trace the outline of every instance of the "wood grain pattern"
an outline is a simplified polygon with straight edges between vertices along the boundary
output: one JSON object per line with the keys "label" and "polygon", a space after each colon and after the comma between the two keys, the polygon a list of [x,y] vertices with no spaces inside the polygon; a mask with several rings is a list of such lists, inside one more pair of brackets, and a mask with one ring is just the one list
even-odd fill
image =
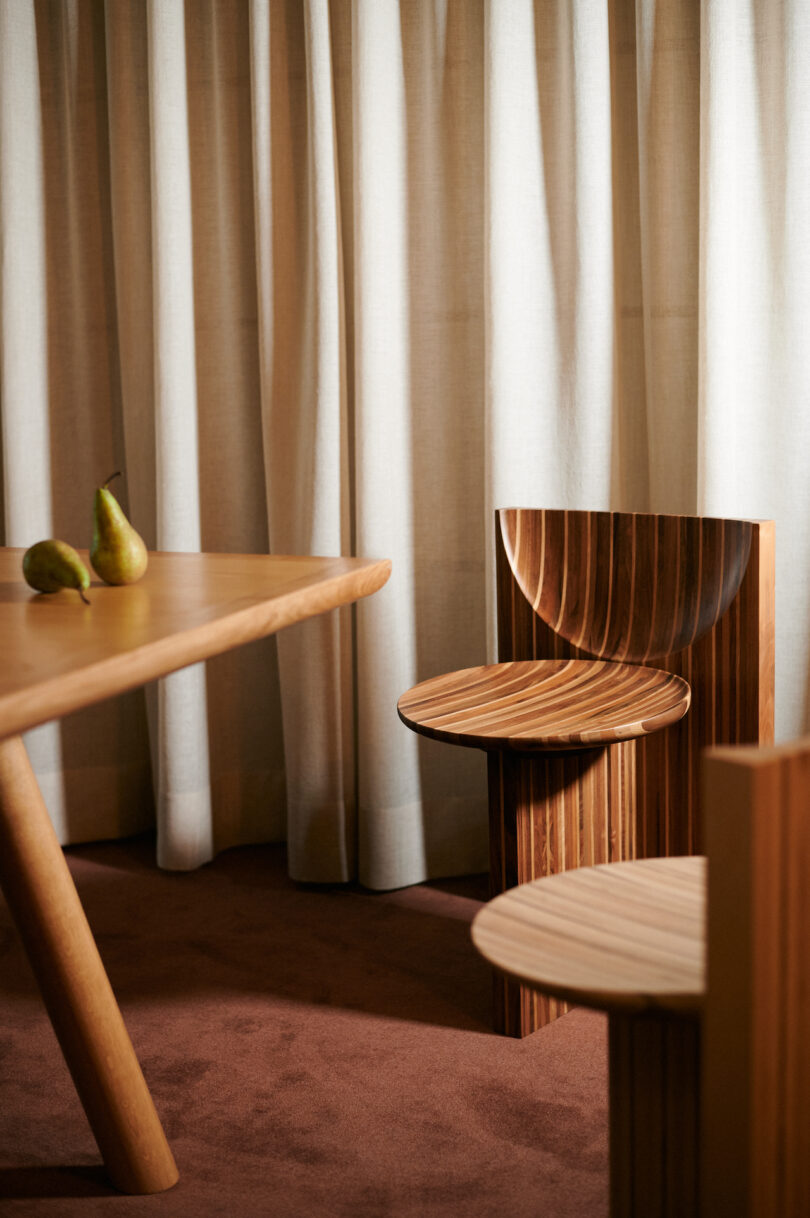
{"label": "wood grain pattern", "polygon": [[810,1211],[810,905],[806,896],[810,870],[810,738],[794,744],[768,749],[716,749],[706,756],[704,767],[710,882],[708,913],[708,1001],[705,1022],[704,1109],[704,1212],[707,1218],[804,1218]]}
{"label": "wood grain pattern", "polygon": [[[488,750],[491,894],[539,876],[587,864],[634,856],[636,841],[623,839],[635,829],[635,754],[619,744],[658,730],[681,718],[689,707],[690,689],[680,677],[653,668],[600,661],[553,660],[506,663],[463,670],[433,678],[408,690],[397,703],[400,719],[417,732],[438,740]],[[508,1036],[525,1036],[568,1009],[555,996],[515,985],[496,974],[493,987],[494,1027]]]}
{"label": "wood grain pattern", "polygon": [[[495,514],[499,670],[496,665],[450,674],[418,686],[400,699],[400,715],[409,726],[434,738],[500,752],[489,770],[491,890],[502,892],[507,875],[517,884],[587,862],[693,854],[702,848],[699,808],[699,759],[702,749],[715,743],[766,742],[773,738],[774,672],[774,535],[772,522],[615,513],[504,509]],[[496,1027],[523,1036],[565,1009],[558,999],[515,989],[508,980],[496,980]],[[682,681],[657,692],[682,693],[680,713],[645,715],[642,673],[661,669]],[[519,684],[530,680],[529,660],[563,662],[554,679],[571,685],[557,699],[529,698]],[[582,669],[592,683],[578,707],[574,665],[567,670],[564,661],[608,661],[618,667]],[[599,683],[630,668],[626,660],[635,662],[625,690],[608,693]],[[595,754],[563,766],[558,754],[592,746]],[[616,709],[628,732],[610,718]],[[629,702],[638,695],[642,700],[637,710]]]}
{"label": "wood grain pattern", "polygon": [[[538,755],[500,749],[488,752],[491,896],[538,877],[574,868],[633,856],[635,844],[622,838],[633,830],[635,801],[635,751],[630,740],[607,747]],[[564,1000],[514,982],[496,970],[493,980],[494,1028],[504,1034],[517,1037],[527,1035],[569,1009]]]}
{"label": "wood grain pattern", "polygon": [[608,1036],[611,1215],[615,1218],[699,1218],[701,1014],[705,1003],[705,951],[706,859],[696,857],[621,862],[581,868],[530,882],[497,896],[481,910],[472,923],[472,940],[481,954],[500,971],[533,990],[609,1012]]}
{"label": "wood grain pattern", "polygon": [[476,947],[497,969],[541,991],[596,1009],[630,1012],[657,1010],[699,1012],[705,989],[704,933],[706,868],[703,857],[630,861],[578,868],[527,883],[496,896],[474,917],[471,934]]}
{"label": "wood grain pattern", "polygon": [[88,592],[91,605],[84,605],[75,592],[67,590],[54,594],[36,594],[22,581],[22,549],[0,549],[0,739],[148,682],[173,671],[274,632],[286,626],[372,594],[387,581],[392,566],[388,560],[221,554],[150,554],[148,571],[139,583],[116,588],[94,582]]}
{"label": "wood grain pattern", "polygon": [[602,512],[537,511],[506,509],[500,512],[501,535],[507,559],[521,592],[537,614],[555,634],[589,655],[639,663],[660,658],[682,650],[708,631],[726,611],[739,590],[748,562],[754,526],[751,521]]}
{"label": "wood grain pattern", "polygon": [[676,675],[651,668],[600,661],[551,660],[505,663],[472,668],[432,678],[413,687],[400,698],[397,709],[401,719],[415,731],[435,739],[471,747],[520,751],[555,751],[597,746],[646,735],[680,719],[690,706],[690,686]]}
{"label": "wood grain pattern", "polygon": [[611,1215],[615,1218],[699,1218],[701,1014],[705,1003],[705,953],[706,859],[696,857],[623,862],[587,867],[535,880],[496,896],[475,917],[471,931],[475,947],[501,973],[523,983],[523,988],[608,1012],[610,1168]]}
{"label": "wood grain pattern", "polygon": [[[551,658],[592,658],[585,641],[594,642],[602,656],[616,649],[615,659],[634,657],[681,676],[692,688],[691,712],[679,722],[636,743],[638,795],[634,836],[640,857],[694,853],[703,849],[699,813],[699,758],[703,748],[718,743],[767,743],[773,740],[774,682],[774,527],[770,521],[735,521],[618,513],[562,512],[506,508],[496,514],[496,551],[499,661]],[[672,615],[672,650],[654,656],[666,636],[665,611]],[[571,566],[554,567],[551,554],[570,556]],[[589,612],[595,616],[593,629],[577,625]],[[539,598],[551,623],[534,610]],[[630,626],[619,626],[623,612],[631,621]],[[707,605],[719,615],[710,620]],[[692,642],[674,650],[688,636]]]}
{"label": "wood grain pattern", "polygon": [[474,944],[492,964],[528,985],[609,1011],[610,1211],[613,1218],[774,1218],[805,1218],[810,1209],[810,904],[806,899],[810,859],[810,738],[777,748],[713,748],[703,759],[703,782],[708,857],[631,861],[548,877],[500,895],[477,915],[472,930]]}

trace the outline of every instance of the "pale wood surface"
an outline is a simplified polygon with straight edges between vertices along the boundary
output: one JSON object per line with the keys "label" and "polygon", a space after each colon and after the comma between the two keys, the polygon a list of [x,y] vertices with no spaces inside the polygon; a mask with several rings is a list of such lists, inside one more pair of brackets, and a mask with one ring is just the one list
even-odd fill
{"label": "pale wood surface", "polygon": [[583,748],[644,736],[680,719],[690,706],[690,688],[682,678],[654,668],[603,661],[537,660],[496,664],[456,671],[429,679],[406,692],[399,700],[398,711],[403,721],[415,731],[446,742],[487,749],[499,748],[520,751]]}
{"label": "pale wood surface", "polygon": [[91,604],[85,605],[74,590],[38,595],[24,582],[21,569],[23,549],[0,548],[0,738],[13,735],[282,628],[373,593],[387,581],[392,564],[387,560],[220,554],[150,554],[148,571],[137,584],[114,588],[94,580],[87,594]]}
{"label": "pale wood surface", "polygon": [[21,739],[17,736],[0,742],[0,884],[21,937],[52,1022],[112,1182],[125,1193],[151,1193],[170,1188],[178,1178],[176,1166],[130,1040]]}
{"label": "pale wood surface", "polygon": [[650,1011],[695,1012],[702,1007],[705,985],[704,919],[706,874],[705,858],[695,856],[674,859],[638,860],[581,868],[529,882],[495,897],[477,914],[472,926],[473,942],[484,957],[504,973],[541,991],[587,1006],[618,1012]]}

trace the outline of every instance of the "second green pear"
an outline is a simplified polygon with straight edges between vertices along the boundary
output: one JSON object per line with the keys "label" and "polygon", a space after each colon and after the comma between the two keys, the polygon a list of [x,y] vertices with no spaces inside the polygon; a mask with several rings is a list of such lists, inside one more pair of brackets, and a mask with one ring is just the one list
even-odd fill
{"label": "second green pear", "polygon": [[109,482],[120,474],[115,473],[95,492],[93,519],[93,539],[89,554],[91,564],[98,576],[108,584],[120,585],[134,583],[144,574],[148,561],[147,549],[141,537],[131,525],[115,497],[108,488]]}
{"label": "second green pear", "polygon": [[85,603],[90,603],[84,593],[90,584],[90,575],[80,556],[72,546],[58,539],[47,539],[36,543],[24,552],[22,566],[24,578],[31,587],[40,592],[53,593],[63,588],[75,588]]}

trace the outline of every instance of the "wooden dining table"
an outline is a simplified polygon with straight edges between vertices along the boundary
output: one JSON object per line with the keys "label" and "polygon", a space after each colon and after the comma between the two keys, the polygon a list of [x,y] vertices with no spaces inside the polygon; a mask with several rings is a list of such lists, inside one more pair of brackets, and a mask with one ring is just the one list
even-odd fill
{"label": "wooden dining table", "polygon": [[370,595],[384,585],[391,571],[390,561],[355,558],[152,552],[146,574],[134,585],[114,587],[92,582],[86,605],[74,589],[40,595],[27,586],[22,577],[22,549],[0,548],[0,884],[112,1183],[125,1193],[154,1193],[170,1188],[178,1178],[177,1169],[21,738],[25,731],[162,677],[190,665]]}

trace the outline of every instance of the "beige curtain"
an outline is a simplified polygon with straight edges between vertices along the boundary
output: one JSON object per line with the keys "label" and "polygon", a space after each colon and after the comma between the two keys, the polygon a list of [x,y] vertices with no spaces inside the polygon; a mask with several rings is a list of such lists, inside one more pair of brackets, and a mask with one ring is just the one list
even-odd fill
{"label": "beige curtain", "polygon": [[810,727],[810,365],[804,356],[810,295],[810,23],[802,1],[711,0],[254,0],[0,0],[0,414],[2,418],[2,542],[23,547],[48,534],[87,546],[93,487],[121,467],[123,505],[152,548],[388,555],[395,565],[390,583],[370,600],[28,735],[27,742],[62,842],[130,835],[156,822],[161,866],[194,868],[228,845],[287,839],[292,876],[310,881],[351,879],[382,888],[486,867],[485,774],[481,756],[420,741],[396,719],[397,695],[425,676],[493,658],[493,508],[506,503],[775,517],[778,542],[777,732],[784,737]]}

